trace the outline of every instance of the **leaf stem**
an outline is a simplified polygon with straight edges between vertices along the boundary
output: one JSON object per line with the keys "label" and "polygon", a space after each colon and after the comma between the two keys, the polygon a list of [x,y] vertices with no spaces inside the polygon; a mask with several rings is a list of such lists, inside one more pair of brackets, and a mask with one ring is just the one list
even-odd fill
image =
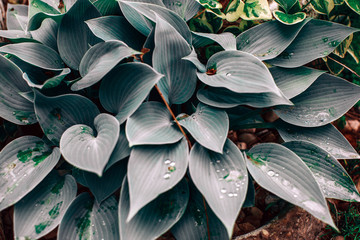
{"label": "leaf stem", "polygon": [[306,5],[302,7],[301,11],[302,11],[314,0],[310,0],[310,1],[306,3]]}
{"label": "leaf stem", "polygon": [[348,67],[344,64],[340,62],[329,56],[326,57],[333,61],[342,66],[351,72],[358,77],[360,77],[360,75],[355,72],[355,71]]}
{"label": "leaf stem", "polygon": [[157,85],[156,83],[155,86],[155,87],[159,94],[166,106],[173,118],[180,130],[185,137],[188,143],[190,150],[192,147],[192,145],[190,140],[183,129],[179,122],[177,120],[173,112],[167,102],[165,98]]}

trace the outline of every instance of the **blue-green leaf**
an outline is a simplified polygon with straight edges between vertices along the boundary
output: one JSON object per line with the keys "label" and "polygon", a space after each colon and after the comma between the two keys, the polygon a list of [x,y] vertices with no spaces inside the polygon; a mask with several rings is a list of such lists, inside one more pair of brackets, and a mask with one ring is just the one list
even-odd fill
{"label": "blue-green leaf", "polygon": [[219,34],[208,33],[192,32],[193,40],[192,45],[196,48],[205,46],[211,44],[215,42],[217,43],[226,50],[236,50],[237,46],[236,45],[236,40],[235,36],[231,33],[230,32],[226,32]]}
{"label": "blue-green leaf", "polygon": [[216,153],[206,149],[198,144],[195,144],[190,153],[189,167],[190,175],[196,186],[203,195],[213,211],[225,226],[229,237],[232,236],[233,229],[237,216],[240,211],[241,207],[245,200],[247,187],[248,187],[248,179],[245,161],[243,155],[234,143],[228,140],[225,143],[223,154]]}
{"label": "blue-green leaf", "polygon": [[248,153],[247,167],[251,175],[258,184],[265,189],[273,193],[283,199],[293,204],[301,207],[317,218],[337,229],[331,217],[326,200],[315,178],[310,170],[300,157],[287,148],[279,144],[271,143],[265,143],[254,146]]}
{"label": "blue-green leaf", "polygon": [[125,127],[122,127],[121,125],[120,130],[119,137],[116,145],[109,160],[105,169],[105,171],[111,167],[114,164],[121,160],[122,160],[130,155],[131,149],[129,146],[129,143],[126,137],[125,131]]}
{"label": "blue-green leaf", "polygon": [[163,193],[174,187],[184,176],[186,172],[188,164],[188,148],[187,141],[183,138],[182,140],[171,145],[151,146],[135,146],[132,150],[129,160],[128,171],[128,175],[130,202],[130,209],[127,221],[130,221],[143,207]]}
{"label": "blue-green leaf", "polygon": [[37,30],[31,31],[32,38],[55,50],[57,50],[57,36],[59,24],[52,19],[50,18],[49,18],[44,20],[41,24],[41,25]]}
{"label": "blue-green leaf", "polygon": [[79,124],[72,126],[63,133],[60,140],[60,149],[63,156],[67,161],[78,168],[95,173],[101,177],[104,169],[118,140],[120,130],[118,121],[111,115],[104,113],[98,115],[94,120],[94,125],[95,131],[87,125]]}
{"label": "blue-green leaf", "polygon": [[192,136],[196,141],[204,147],[211,150],[219,153],[223,153],[223,147],[225,143],[229,129],[229,120],[227,115],[225,111],[209,107],[201,103],[197,107],[196,112],[190,116],[178,117],[180,125],[182,125]]}
{"label": "blue-green leaf", "polygon": [[87,240],[97,240],[101,239],[112,240],[119,240],[118,217],[117,218],[118,204],[114,196],[112,196],[100,204],[93,200],[88,193],[82,193],[72,202],[64,216],[59,228],[57,237],[58,239]]}
{"label": "blue-green leaf", "polygon": [[34,103],[35,107],[35,111],[41,127],[44,133],[48,139],[57,145],[59,143],[61,136],[66,129],[73,125],[78,124],[83,124],[93,126],[93,119],[100,113],[98,109],[95,104],[88,99],[80,95],[70,94],[61,95],[54,97],[48,97],[36,91],[35,94],[35,99]]}
{"label": "blue-green leaf", "polygon": [[103,80],[100,87],[99,97],[102,105],[106,110],[115,114],[120,124],[126,121],[126,119],[135,112],[148,95],[154,86],[162,76],[148,65],[141,63],[127,63],[120,65],[111,71]]}
{"label": "blue-green leaf", "polygon": [[[40,89],[46,89],[55,87],[59,85],[62,81],[71,71],[69,68],[64,68],[63,70],[55,71],[48,71],[44,72],[42,69],[33,67],[29,64],[29,71],[27,71],[21,67],[24,72],[23,77],[23,79],[27,82],[30,87],[32,87]],[[53,75],[54,73],[54,76],[49,78],[46,75],[46,73]]]}
{"label": "blue-green leaf", "polygon": [[328,74],[322,74],[306,91],[291,99],[295,106],[278,106],[276,112],[282,120],[294,125],[306,127],[315,127],[325,125],[335,120],[340,117],[350,109],[360,98],[360,87],[341,78]]}
{"label": "blue-green leaf", "polygon": [[26,30],[26,26],[28,18],[28,6],[26,5],[12,4],[8,3],[7,5],[6,20],[7,29],[10,30],[19,30],[24,32]]}
{"label": "blue-green leaf", "polygon": [[121,13],[119,5],[115,0],[97,0],[93,2],[94,5],[103,16],[112,15],[121,15]]}
{"label": "blue-green leaf", "polygon": [[168,110],[162,103],[156,102],[146,102],[141,105],[138,109],[132,116],[128,118],[126,125],[126,135],[130,146],[138,145],[151,144],[155,145],[163,144],[174,143],[180,140],[183,136],[182,134],[172,119],[172,117]]}
{"label": "blue-green leaf", "polygon": [[33,136],[24,136],[14,140],[4,147],[4,148],[0,153],[0,177],[1,181],[0,190],[0,211],[8,207],[17,202],[38,185],[55,166],[60,158],[61,154],[58,148],[52,149],[43,142],[40,138]]}
{"label": "blue-green leaf", "polygon": [[14,212],[14,228],[15,238],[24,239],[38,239],[50,232],[55,228],[56,228],[62,219],[68,207],[76,195],[77,187],[75,179],[70,175],[68,175],[61,177],[54,171],[47,176],[38,186],[15,205]]}
{"label": "blue-green leaf", "polygon": [[181,181],[169,191],[162,194],[143,208],[128,222],[126,220],[128,216],[130,207],[130,203],[128,183],[127,179],[125,177],[121,190],[119,206],[119,216],[120,238],[123,239],[139,240],[150,239],[155,239],[170,229],[182,216],[185,211],[188,202],[189,194],[188,186],[186,180]]}
{"label": "blue-green leaf", "polygon": [[201,5],[197,2],[193,0],[184,0],[180,1],[176,0],[163,0],[165,6],[175,12],[186,21],[190,20],[201,8]]}

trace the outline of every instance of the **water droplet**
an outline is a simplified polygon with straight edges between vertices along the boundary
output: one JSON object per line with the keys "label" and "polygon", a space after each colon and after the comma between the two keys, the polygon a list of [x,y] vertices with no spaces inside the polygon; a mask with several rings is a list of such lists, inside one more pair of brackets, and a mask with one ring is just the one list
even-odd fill
{"label": "water droplet", "polygon": [[105,221],[102,221],[102,225],[105,226],[106,225]]}
{"label": "water droplet", "polygon": [[90,150],[92,148],[89,146],[88,145],[87,150]]}
{"label": "water droplet", "polygon": [[270,170],[266,173],[271,177],[273,177],[275,174],[275,172],[271,170]]}
{"label": "water droplet", "polygon": [[176,163],[174,161],[170,163],[170,167],[171,165],[172,167],[176,165]]}
{"label": "water droplet", "polygon": [[82,130],[86,129],[84,127],[80,127],[81,131]]}
{"label": "water droplet", "polygon": [[226,73],[227,78],[228,77],[232,75],[231,73]]}
{"label": "water droplet", "polygon": [[174,3],[176,4],[174,5],[181,7],[182,5],[182,3],[178,1]]}
{"label": "water droplet", "polygon": [[221,171],[218,169],[215,171],[218,173]]}
{"label": "water droplet", "polygon": [[290,184],[290,182],[285,179],[283,179],[282,184],[285,186],[289,186]]}
{"label": "water droplet", "polygon": [[171,163],[170,159],[167,159],[163,162],[167,165],[169,165]]}
{"label": "water droplet", "polygon": [[223,187],[220,191],[222,192],[220,193],[226,193],[228,191],[224,188]]}
{"label": "water droplet", "polygon": [[220,160],[217,160],[216,163],[220,163]]}
{"label": "water droplet", "polygon": [[237,193],[233,193],[233,196],[236,197],[239,195]]}
{"label": "water droplet", "polygon": [[324,43],[328,41],[328,38],[327,37],[323,37],[322,39]]}
{"label": "water droplet", "polygon": [[276,172],[275,177],[278,177],[280,175],[277,173]]}
{"label": "water droplet", "polygon": [[246,44],[250,44],[248,43],[251,41],[247,40],[245,42]]}
{"label": "water droplet", "polygon": [[222,199],[225,197],[222,195],[220,195],[219,198]]}
{"label": "water droplet", "polygon": [[230,153],[229,150],[226,150],[226,154],[229,154]]}
{"label": "water droplet", "polygon": [[158,222],[161,222],[162,220],[163,219],[159,219]]}
{"label": "water droplet", "polygon": [[234,196],[234,194],[232,193],[228,193],[228,197],[230,197],[230,198]]}
{"label": "water droplet", "polygon": [[170,179],[171,176],[170,173],[165,173],[163,177],[165,179]]}
{"label": "water droplet", "polygon": [[14,111],[11,113],[14,115],[16,115],[16,112]]}
{"label": "water droplet", "polygon": [[295,194],[292,196],[295,197],[295,198],[299,196]]}

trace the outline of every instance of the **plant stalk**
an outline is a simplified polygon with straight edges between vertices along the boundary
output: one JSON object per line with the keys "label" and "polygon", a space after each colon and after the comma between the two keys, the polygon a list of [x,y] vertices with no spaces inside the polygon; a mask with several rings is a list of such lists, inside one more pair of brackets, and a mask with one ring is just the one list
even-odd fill
{"label": "plant stalk", "polygon": [[355,71],[348,67],[344,64],[340,62],[329,56],[326,57],[333,61],[345,68],[351,72],[358,77],[360,77],[360,75],[355,72]]}

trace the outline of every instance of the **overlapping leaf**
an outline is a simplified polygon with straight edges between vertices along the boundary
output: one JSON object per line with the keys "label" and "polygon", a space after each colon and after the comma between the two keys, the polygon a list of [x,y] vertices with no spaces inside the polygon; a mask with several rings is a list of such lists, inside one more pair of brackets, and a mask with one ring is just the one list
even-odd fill
{"label": "overlapping leaf", "polygon": [[118,208],[116,199],[112,196],[100,204],[93,200],[88,193],[82,193],[72,202],[64,216],[59,228],[57,238],[60,239],[70,239],[79,240],[83,239],[92,240],[104,239],[111,240],[119,240],[118,218],[117,215]]}
{"label": "overlapping leaf", "polygon": [[165,6],[171,10],[175,12],[186,21],[190,20],[201,8],[201,6],[198,2],[191,0],[180,1],[174,0],[163,0]]}
{"label": "overlapping leaf", "polygon": [[227,115],[225,111],[209,107],[201,103],[197,107],[196,112],[190,116],[178,117],[179,122],[194,138],[197,142],[208,149],[219,153],[223,153],[223,147],[225,143],[229,129],[229,120]]}
{"label": "overlapping leaf", "polygon": [[360,15],[360,3],[358,1],[354,0],[345,0],[346,4],[354,11]]}
{"label": "overlapping leaf", "polygon": [[93,2],[94,5],[103,16],[112,15],[121,15],[121,13],[119,5],[116,1],[110,0],[97,0]]}
{"label": "overlapping leaf", "polygon": [[162,103],[156,102],[146,102],[141,105],[138,109],[132,116],[128,118],[126,125],[126,135],[130,146],[150,144],[154,145],[163,144],[174,143],[180,140],[183,136],[182,134],[174,122],[168,110]]}
{"label": "overlapping leaf", "polygon": [[287,148],[281,145],[272,143],[265,143],[254,146],[248,153],[249,157],[247,161],[247,167],[254,180],[262,187],[289,202],[293,204],[301,207],[319,219],[336,229],[336,226],[331,217],[324,195],[315,178],[305,163],[293,152]]}
{"label": "overlapping leaf", "polygon": [[37,30],[31,31],[32,38],[55,50],[57,50],[57,36],[59,24],[52,19],[50,18],[49,18],[44,20],[41,24],[41,25]]}
{"label": "overlapping leaf", "polygon": [[338,159],[359,159],[360,157],[356,151],[342,134],[331,124],[329,124],[319,127],[306,128],[292,125],[285,122],[281,120],[279,120],[274,124],[281,137],[285,142],[292,141],[308,141],[320,147],[325,150],[333,156]]}
{"label": "overlapping leaf", "polygon": [[95,104],[88,99],[82,96],[73,94],[69,94],[61,95],[54,97],[48,97],[36,91],[34,104],[35,106],[35,111],[41,127],[44,133],[49,140],[56,144],[58,144],[63,133],[67,129],[71,126],[77,124],[83,124],[93,126],[93,119],[100,113],[98,109]]}
{"label": "overlapping leaf", "polygon": [[29,11],[28,20],[26,28],[28,28],[25,30],[32,31],[37,30],[41,25],[43,21],[49,18],[54,20],[55,22],[59,23],[63,17],[65,15],[64,14],[60,12],[59,5],[56,5],[54,1],[31,0],[30,0],[29,3]]}
{"label": "overlapping leaf", "polygon": [[118,140],[120,130],[118,121],[111,115],[104,113],[98,115],[94,120],[94,125],[95,131],[87,125],[79,124],[72,126],[65,131],[61,137],[60,142],[60,149],[63,156],[67,161],[78,168],[95,173],[101,177],[104,169],[113,151]]}
{"label": "overlapping leaf", "polygon": [[24,136],[14,140],[7,145],[5,147],[0,153],[0,177],[1,181],[0,190],[0,211],[8,207],[17,202],[38,185],[55,166],[57,163],[61,155],[59,149],[57,148],[52,149],[43,142],[40,138],[33,136]]}
{"label": "overlapping leaf", "polygon": [[189,167],[190,175],[196,186],[203,195],[213,211],[225,226],[229,236],[232,236],[233,227],[238,214],[245,200],[248,183],[248,179],[245,160],[244,161],[243,155],[233,142],[226,140],[223,154],[213,152],[204,148],[198,144],[195,144],[190,153]]}
{"label": "overlapping leaf", "polygon": [[120,124],[124,122],[131,115],[132,115],[148,95],[154,86],[162,76],[148,65],[140,63],[127,63],[120,65],[111,71],[102,81],[99,94],[100,101],[103,107],[110,112],[115,113]]}
{"label": "overlapping leaf", "polygon": [[306,127],[313,127],[325,125],[340,117],[352,107],[360,98],[360,88],[356,85],[338,77],[333,76],[329,74],[323,74],[304,92],[292,99],[294,106],[278,106],[276,112],[282,120],[294,125]]}
{"label": "overlapping leaf", "polygon": [[56,172],[52,172],[32,191],[16,204],[14,210],[14,228],[15,238],[32,239],[38,239],[50,232],[59,224],[69,205],[75,197],[77,188],[75,179],[71,175],[67,175],[61,178]]}
{"label": "overlapping leaf", "polygon": [[164,193],[140,210],[130,221],[126,221],[129,213],[130,205],[128,182],[125,177],[121,190],[119,206],[119,215],[120,238],[125,239],[139,240],[148,239],[156,239],[171,228],[182,216],[185,211],[189,197],[189,189],[186,180],[180,181],[177,185],[167,192]]}
{"label": "overlapping leaf", "polygon": [[316,180],[321,188],[325,197],[332,198],[349,201],[360,201],[360,195],[357,190],[351,178],[336,158],[333,157],[327,152],[314,144],[304,141],[293,141],[284,143],[283,145],[298,155],[306,164],[314,175]]}
{"label": "overlapping leaf", "polygon": [[118,140],[116,145],[112,153],[105,169],[105,171],[111,167],[114,164],[121,160],[122,160],[130,155],[131,148],[129,147],[129,143],[126,137],[125,131],[125,127],[121,126],[120,127],[120,131]]}
{"label": "overlapping leaf", "polygon": [[281,11],[277,10],[276,10],[272,12],[274,13],[273,14],[276,19],[282,23],[288,25],[293,25],[301,22],[305,20],[306,18],[306,13],[302,12],[300,12],[292,14],[285,13]]}
{"label": "overlapping leaf", "polygon": [[236,50],[236,39],[235,37],[232,33],[226,32],[219,34],[208,33],[192,32],[193,40],[192,45],[196,48],[205,46],[213,43],[216,42],[226,50]]}

